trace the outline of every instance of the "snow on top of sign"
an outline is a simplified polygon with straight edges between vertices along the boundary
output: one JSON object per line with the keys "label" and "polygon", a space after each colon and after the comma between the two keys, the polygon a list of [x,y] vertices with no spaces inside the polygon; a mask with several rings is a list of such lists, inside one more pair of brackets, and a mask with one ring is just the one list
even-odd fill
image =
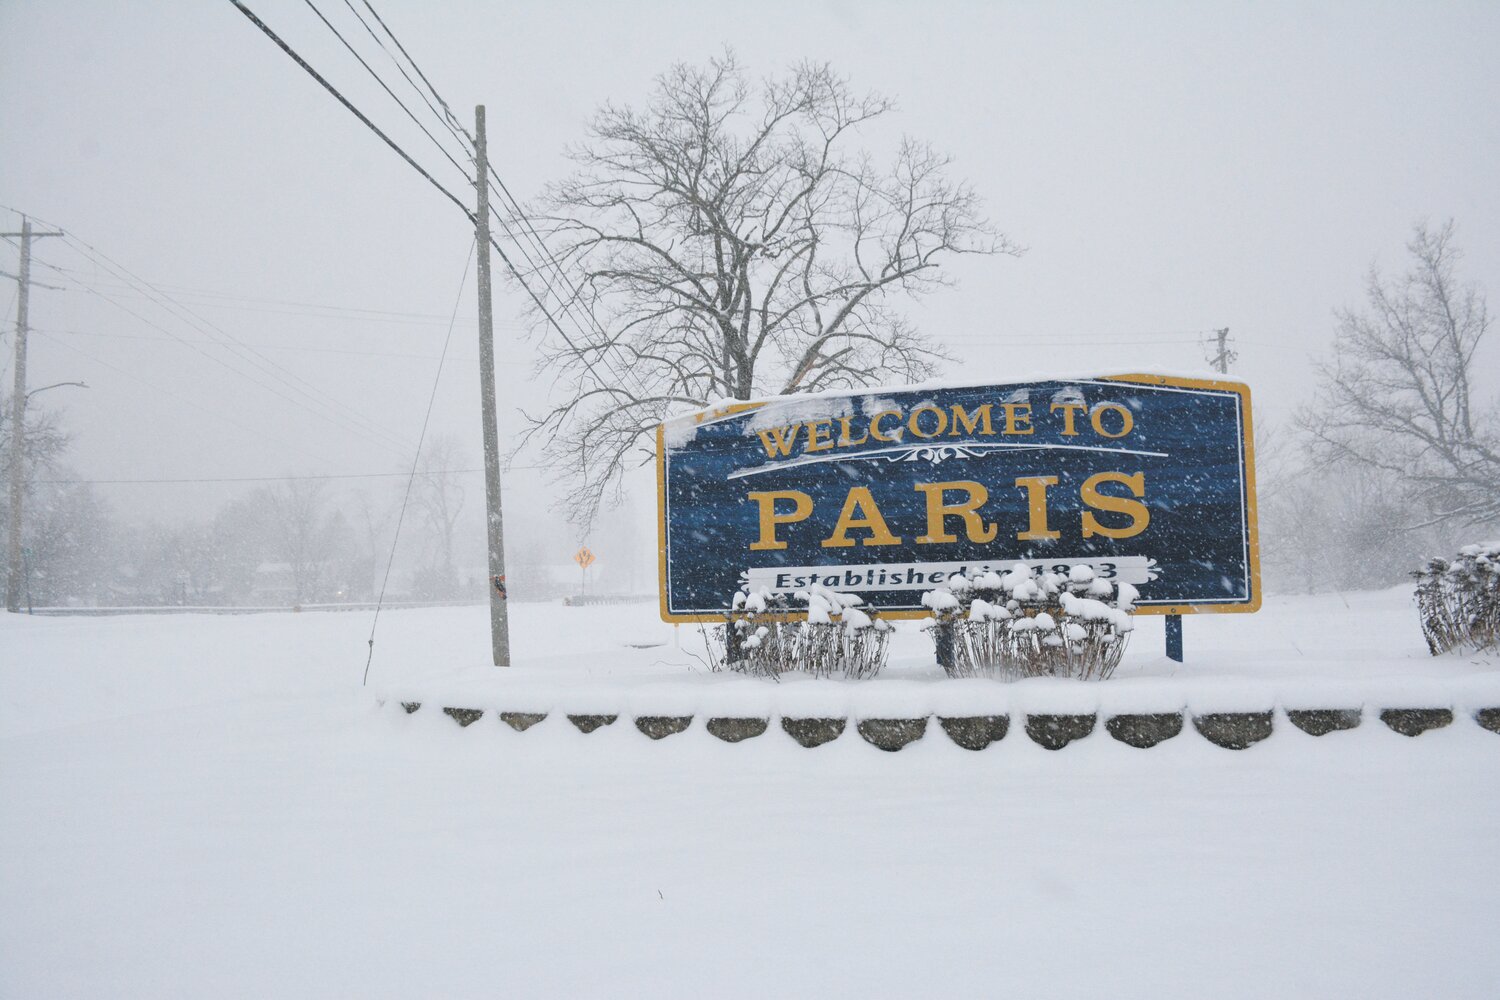
{"label": "snow on top of sign", "polygon": [[834,419],[851,414],[855,411],[854,399],[847,397],[833,397],[808,395],[797,395],[776,397],[751,413],[745,422],[744,433],[748,436],[760,430],[814,420]]}
{"label": "snow on top of sign", "polygon": [[[753,406],[758,414],[750,418],[753,425],[749,432],[806,420],[832,419],[852,413],[850,400],[874,396],[870,403],[881,408],[894,407],[888,395],[1062,381],[1093,381],[1126,375],[1245,384],[1213,370],[1193,369],[1140,368],[1110,372],[1091,370],[1060,372],[1043,372],[985,381],[971,378],[931,380],[907,385],[892,385],[785,395],[760,396],[752,400],[720,399],[706,401],[703,406],[673,414],[663,421],[665,444],[669,450],[680,448],[694,440],[699,427],[732,416],[726,411],[735,407]],[[1082,398],[1077,387],[1065,386],[1052,396],[1054,402],[1075,402]],[[1001,401],[1024,402],[1027,395],[1025,390],[1016,390]]]}
{"label": "snow on top of sign", "polygon": [[692,416],[679,416],[670,418],[663,423],[663,440],[665,447],[669,450],[674,450],[685,446],[693,441],[697,434],[698,421]]}
{"label": "snow on top of sign", "polygon": [[1084,404],[1084,396],[1081,389],[1075,385],[1069,385],[1063,387],[1053,394],[1051,401],[1052,405],[1079,404]]}

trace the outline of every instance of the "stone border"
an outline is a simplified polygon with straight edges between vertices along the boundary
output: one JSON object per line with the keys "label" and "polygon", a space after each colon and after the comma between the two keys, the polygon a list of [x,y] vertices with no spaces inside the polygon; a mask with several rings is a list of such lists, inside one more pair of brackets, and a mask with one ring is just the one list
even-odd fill
{"label": "stone border", "polygon": [[919,718],[875,718],[859,720],[857,730],[865,741],[882,750],[892,752],[898,751],[911,743],[921,739],[925,734],[928,722],[927,716]]}
{"label": "stone border", "polygon": [[659,740],[668,736],[680,733],[687,729],[693,721],[693,716],[639,716],[634,719],[637,730],[654,740]]}
{"label": "stone border", "polygon": [[1184,724],[1183,713],[1173,713],[1125,714],[1113,716],[1106,721],[1106,728],[1112,737],[1126,745],[1140,749],[1147,749],[1181,734]]}
{"label": "stone border", "polygon": [[1323,736],[1333,732],[1355,728],[1360,725],[1362,718],[1362,708],[1342,709],[1287,710],[1286,714],[1290,722],[1305,733],[1314,736]]}
{"label": "stone border", "polygon": [[714,717],[707,720],[705,727],[710,734],[726,742],[736,743],[763,735],[769,726],[769,718],[757,717]]}
{"label": "stone border", "polygon": [[1025,730],[1034,742],[1049,750],[1061,750],[1073,741],[1085,738],[1093,732],[1097,719],[1095,714],[1080,715],[1054,714],[1028,714],[1025,720]]}
{"label": "stone border", "polygon": [[939,725],[952,742],[962,748],[973,751],[980,751],[1005,737],[1009,729],[1009,716],[995,716],[949,717],[939,717]]}
{"label": "stone border", "polygon": [[1380,712],[1380,719],[1392,730],[1405,736],[1416,737],[1429,730],[1449,726],[1453,721],[1453,712],[1449,709],[1429,709],[1386,709]]}
{"label": "stone border", "polygon": [[1242,750],[1269,737],[1273,730],[1273,711],[1269,710],[1261,713],[1210,713],[1193,717],[1194,726],[1208,741],[1227,749]]}
{"label": "stone border", "polygon": [[[1102,717],[1096,714],[1017,713],[1017,720],[1033,743],[1050,751],[1058,751],[1103,729],[1112,739],[1138,749],[1155,747],[1182,734],[1188,721],[1205,740],[1225,749],[1241,752],[1273,736],[1278,708],[1263,711],[1192,714],[1189,710],[1152,713],[1123,713]],[[949,742],[969,751],[982,751],[1006,738],[1011,724],[1011,715],[875,717],[789,716],[778,718],[783,732],[801,747],[815,748],[840,738],[851,723],[863,741],[883,751],[896,752],[926,737],[933,717]],[[1412,739],[1466,719],[1500,736],[1500,709],[1498,705],[1457,714],[1452,708],[1402,708],[1366,709],[1355,707],[1280,709],[1286,720],[1303,733],[1320,738],[1359,727],[1372,714],[1391,731]],[[440,706],[440,711],[466,730],[491,713],[512,731],[526,732],[549,717],[548,713],[498,711],[461,706]],[[770,716],[716,716],[705,718],[703,729],[723,742],[737,743],[765,735],[772,721]],[[655,742],[688,730],[695,719],[690,715],[642,715],[632,717],[635,729]],[[616,723],[619,714],[565,714],[565,718],[583,735]],[[423,709],[424,701],[404,700],[393,703],[407,717]]]}
{"label": "stone border", "polygon": [[618,714],[568,714],[567,718],[581,733],[589,734],[605,726],[612,725],[618,718]]}
{"label": "stone border", "polygon": [[814,748],[838,738],[844,731],[847,722],[844,718],[822,717],[782,717],[781,722],[782,729],[798,743],[807,748]]}

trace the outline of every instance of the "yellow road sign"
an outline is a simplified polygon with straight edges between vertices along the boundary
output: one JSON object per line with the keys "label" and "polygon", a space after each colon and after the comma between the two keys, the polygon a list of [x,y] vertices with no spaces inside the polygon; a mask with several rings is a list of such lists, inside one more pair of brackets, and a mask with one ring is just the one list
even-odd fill
{"label": "yellow road sign", "polygon": [[575,554],[573,558],[576,563],[585,570],[597,561],[595,556],[589,548],[585,547],[581,547]]}

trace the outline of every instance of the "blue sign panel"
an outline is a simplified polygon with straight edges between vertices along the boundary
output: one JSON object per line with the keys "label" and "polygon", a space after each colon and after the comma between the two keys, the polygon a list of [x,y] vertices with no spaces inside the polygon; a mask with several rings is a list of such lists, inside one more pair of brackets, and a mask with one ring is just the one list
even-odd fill
{"label": "blue sign panel", "polygon": [[1139,612],[1255,611],[1260,603],[1249,391],[1243,383],[1140,374],[1009,384],[793,397],[734,405],[669,421],[658,430],[662,613],[668,621],[694,621],[721,615],[741,585],[791,593],[815,583],[858,594],[888,617],[925,617],[920,595],[957,573],[1009,568],[1019,561],[1050,569],[1088,563],[1100,576],[1137,586]]}

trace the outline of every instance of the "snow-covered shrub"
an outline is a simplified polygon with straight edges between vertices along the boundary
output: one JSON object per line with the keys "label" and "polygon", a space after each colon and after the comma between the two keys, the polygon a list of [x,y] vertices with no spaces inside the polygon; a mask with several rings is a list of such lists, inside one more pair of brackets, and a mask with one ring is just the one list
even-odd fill
{"label": "snow-covered shrub", "polygon": [[1464,546],[1455,560],[1434,559],[1414,575],[1417,581],[1416,596],[1424,636],[1433,656],[1462,645],[1482,649],[1500,644],[1500,541]]}
{"label": "snow-covered shrub", "polygon": [[1134,624],[1129,614],[1139,593],[1129,583],[1112,584],[1085,565],[1073,566],[1067,576],[1049,572],[1037,573],[1020,562],[1005,575],[989,571],[971,577],[951,577],[948,586],[923,594],[923,603],[932,610],[940,661],[951,677],[1011,677],[1056,676],[1095,680],[1106,679],[1117,667]]}
{"label": "snow-covered shrub", "polygon": [[743,587],[733,597],[725,624],[714,629],[722,643],[723,656],[714,663],[715,669],[728,669],[755,676],[775,677],[782,673],[795,668],[795,652],[802,623],[791,618],[792,609],[786,595],[774,595],[764,588],[752,592],[748,587]]}
{"label": "snow-covered shrub", "polygon": [[841,676],[851,679],[869,679],[879,673],[886,661],[891,630],[889,623],[877,617],[875,611],[862,609],[863,599],[857,595],[834,591],[821,586],[795,593],[792,598],[806,606],[806,622],[800,633],[795,658],[798,667],[818,677]]}
{"label": "snow-covered shrub", "polygon": [[841,676],[853,679],[873,678],[886,663],[891,624],[878,618],[873,610],[862,609],[863,598],[817,586],[790,596],[771,593],[764,588],[751,592],[747,586],[734,595],[725,625],[715,630],[722,642],[723,654],[714,667],[758,676],[775,677],[798,668],[819,677]]}

